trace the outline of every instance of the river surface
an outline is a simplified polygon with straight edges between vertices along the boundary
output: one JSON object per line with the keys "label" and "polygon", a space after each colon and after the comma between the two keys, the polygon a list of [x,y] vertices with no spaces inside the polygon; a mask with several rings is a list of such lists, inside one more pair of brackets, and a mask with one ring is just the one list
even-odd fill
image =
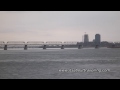
{"label": "river surface", "polygon": [[48,50],[39,49],[19,50],[12,50],[3,51],[5,50],[0,50],[0,79],[120,79],[120,49],[111,49],[105,48],[97,49],[89,48],[85,48],[83,49],[63,49],[65,50],[57,49],[46,49]]}

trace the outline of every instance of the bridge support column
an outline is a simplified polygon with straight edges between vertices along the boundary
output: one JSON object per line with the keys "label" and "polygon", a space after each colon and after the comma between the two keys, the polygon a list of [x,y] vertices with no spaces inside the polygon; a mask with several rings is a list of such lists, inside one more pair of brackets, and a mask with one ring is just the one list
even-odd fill
{"label": "bridge support column", "polygon": [[27,50],[28,49],[27,45],[25,45],[24,50]]}
{"label": "bridge support column", "polygon": [[46,49],[46,45],[45,46],[44,44],[43,49]]}
{"label": "bridge support column", "polygon": [[95,49],[99,48],[99,45],[95,45]]}
{"label": "bridge support column", "polygon": [[61,49],[64,49],[64,45],[63,46],[62,44]]}
{"label": "bridge support column", "polygon": [[78,49],[81,49],[82,47],[82,45],[78,45]]}
{"label": "bridge support column", "polygon": [[7,45],[4,45],[4,50],[7,50]]}

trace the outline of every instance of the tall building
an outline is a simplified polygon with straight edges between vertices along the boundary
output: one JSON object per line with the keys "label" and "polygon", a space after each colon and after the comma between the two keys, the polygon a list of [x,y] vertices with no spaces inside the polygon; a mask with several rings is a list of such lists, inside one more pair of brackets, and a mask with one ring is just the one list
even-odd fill
{"label": "tall building", "polygon": [[89,38],[88,34],[85,34],[84,37],[84,43],[88,43],[89,42]]}
{"label": "tall building", "polygon": [[96,34],[95,37],[95,44],[100,45],[101,41],[101,35],[100,34]]}

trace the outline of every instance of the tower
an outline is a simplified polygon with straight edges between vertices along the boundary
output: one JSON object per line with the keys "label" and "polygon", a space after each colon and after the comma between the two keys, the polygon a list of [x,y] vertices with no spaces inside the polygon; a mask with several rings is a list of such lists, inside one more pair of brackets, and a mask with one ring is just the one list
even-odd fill
{"label": "tower", "polygon": [[84,37],[84,43],[88,43],[89,42],[89,38],[88,34],[85,34]]}
{"label": "tower", "polygon": [[96,45],[100,45],[101,41],[101,35],[100,34],[96,34],[95,37],[95,43]]}

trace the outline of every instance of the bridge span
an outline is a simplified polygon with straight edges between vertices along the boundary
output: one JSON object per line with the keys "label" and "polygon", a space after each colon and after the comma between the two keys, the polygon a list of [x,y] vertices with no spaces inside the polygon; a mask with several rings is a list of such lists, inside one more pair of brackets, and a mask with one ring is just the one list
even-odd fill
{"label": "bridge span", "polygon": [[[28,50],[30,48],[40,48],[44,49],[51,48],[58,48],[62,49],[69,48],[78,48],[79,49],[84,48],[83,43],[82,43],[75,41],[67,41],[63,42],[59,41],[46,41],[48,42],[40,41],[30,41],[26,42],[22,41],[8,41],[6,44],[4,41],[0,41],[0,49],[9,50],[7,49],[14,48],[23,48],[24,50]],[[119,48],[120,46],[120,42],[113,42],[115,43],[111,42],[111,44],[109,41],[109,45],[108,48]],[[99,45],[94,45],[95,48],[99,48],[101,46]]]}
{"label": "bridge span", "polygon": [[29,41],[25,43],[24,41],[9,41],[6,43],[2,41],[0,41],[0,49],[9,50],[7,49],[16,48],[24,48],[22,49],[26,50],[30,48],[40,48],[44,49],[51,48],[58,48],[62,49],[69,48],[76,48],[81,49],[82,47],[83,46],[76,43],[78,42],[69,41],[65,42],[57,41],[46,41],[48,42],[40,41]]}
{"label": "bridge span", "polygon": [[4,48],[4,44],[5,45],[4,41],[0,41],[0,49]]}

